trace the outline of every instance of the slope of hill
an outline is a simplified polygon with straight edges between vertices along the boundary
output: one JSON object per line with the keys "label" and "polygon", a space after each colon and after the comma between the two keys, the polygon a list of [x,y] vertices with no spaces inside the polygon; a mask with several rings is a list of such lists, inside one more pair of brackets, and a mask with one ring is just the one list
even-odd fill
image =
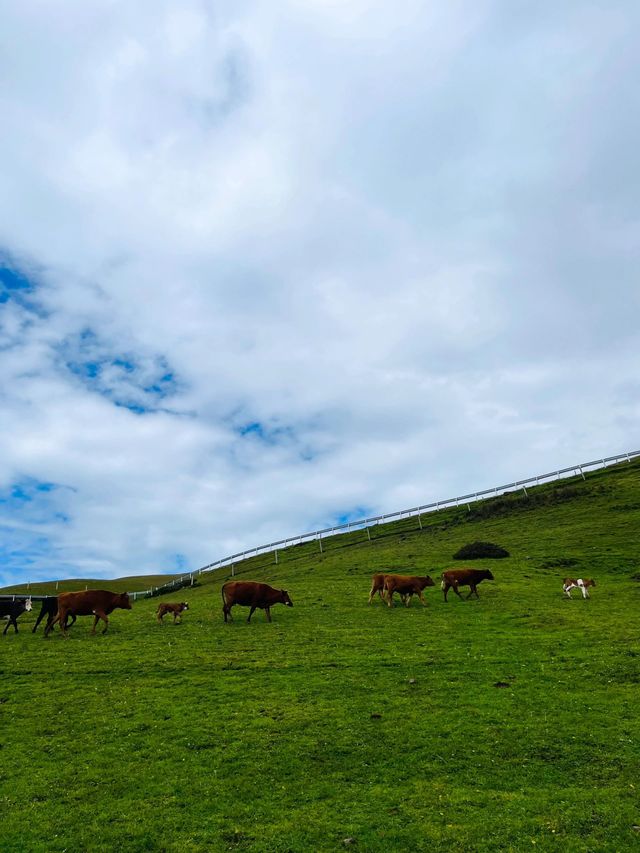
{"label": "slope of hill", "polygon": [[[180,626],[156,624],[157,599],[137,602],[131,612],[114,611],[108,635],[90,637],[88,620],[80,619],[66,640],[29,633],[36,614],[22,616],[20,634],[1,637],[2,849],[331,851],[350,848],[369,851],[626,850],[638,844],[637,768],[639,759],[637,693],[640,680],[640,543],[640,462],[631,462],[568,481],[423,518],[421,531],[413,518],[374,529],[371,543],[363,530],[323,542],[323,555],[315,542],[260,557],[236,566],[236,573],[288,588],[295,608],[275,608],[271,625],[258,612],[247,626],[246,611],[236,607],[234,623],[222,624],[220,586],[226,577],[211,572],[186,596],[191,606]],[[444,602],[438,587],[426,591],[429,607],[367,605],[371,574],[377,570],[440,574],[460,546],[475,540],[496,542],[510,551],[510,558],[473,564],[491,567],[496,579],[480,585],[480,600]],[[561,583],[564,575],[595,577],[597,584],[590,600],[562,598]]]}

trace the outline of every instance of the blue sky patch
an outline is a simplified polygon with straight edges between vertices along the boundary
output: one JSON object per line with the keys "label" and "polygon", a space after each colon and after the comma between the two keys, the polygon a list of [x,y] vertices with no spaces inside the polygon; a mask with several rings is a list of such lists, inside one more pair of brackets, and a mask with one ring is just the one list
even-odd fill
{"label": "blue sky patch", "polygon": [[330,521],[328,526],[340,525],[366,518],[373,514],[373,510],[369,507],[357,506],[351,509],[343,511],[339,511]]}
{"label": "blue sky patch", "polygon": [[57,348],[62,365],[90,390],[110,400],[115,406],[125,408],[137,415],[165,409],[164,402],[175,395],[182,387],[166,358],[161,355],[145,355],[128,352],[116,352],[90,328],[85,329],[67,339]]}

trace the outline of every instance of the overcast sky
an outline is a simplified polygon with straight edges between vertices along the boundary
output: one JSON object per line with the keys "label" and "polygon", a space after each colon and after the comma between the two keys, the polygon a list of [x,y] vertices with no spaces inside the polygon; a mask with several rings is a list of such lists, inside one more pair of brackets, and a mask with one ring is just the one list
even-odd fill
{"label": "overcast sky", "polygon": [[637,448],[640,407],[640,231],[638,159],[640,148],[640,3],[500,0],[254,0],[140,0],[12,0],[0,10],[0,583],[66,577],[107,577],[195,568],[234,551],[365,514],[391,511]]}

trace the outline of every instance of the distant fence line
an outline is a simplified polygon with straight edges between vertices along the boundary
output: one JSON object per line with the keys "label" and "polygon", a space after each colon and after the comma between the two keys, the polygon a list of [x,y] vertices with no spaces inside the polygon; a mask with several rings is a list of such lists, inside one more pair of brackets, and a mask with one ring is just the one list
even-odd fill
{"label": "distant fence line", "polygon": [[[503,485],[398,511],[352,521],[297,535],[239,552],[211,563],[162,585],[147,590],[129,593],[133,599],[156,596],[194,585],[201,574],[229,567],[235,575],[235,564],[252,557],[274,553],[274,563],[278,563],[278,552],[295,545],[318,541],[319,553],[323,552],[322,541],[324,537],[339,535],[358,530],[366,530],[369,541],[371,538],[369,528],[379,524],[417,516],[419,528],[422,529],[421,515],[463,505],[470,507],[471,503],[485,500],[519,488],[527,495],[527,486],[539,485],[544,482],[580,475],[585,479],[584,472],[627,461],[640,456],[640,451],[633,451],[567,467]],[[25,597],[21,594],[13,597]],[[34,600],[42,596],[33,596]]]}

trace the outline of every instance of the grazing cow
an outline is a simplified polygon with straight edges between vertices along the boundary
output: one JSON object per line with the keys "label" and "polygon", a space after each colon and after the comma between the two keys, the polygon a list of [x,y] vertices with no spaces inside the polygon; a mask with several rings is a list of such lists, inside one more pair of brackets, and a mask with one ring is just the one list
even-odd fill
{"label": "grazing cow", "polygon": [[62,633],[66,636],[67,626],[66,621],[68,616],[94,615],[94,621],[91,634],[95,634],[96,625],[101,618],[105,623],[105,627],[102,633],[106,634],[108,627],[108,616],[115,608],[131,609],[131,604],[127,593],[116,593],[104,590],[86,590],[77,592],[66,592],[58,595],[58,611],[56,616],[45,629],[45,637],[49,634],[56,622],[59,622]]}
{"label": "grazing cow", "polygon": [[175,625],[177,620],[182,621],[182,617],[181,615],[183,611],[189,609],[189,606],[187,602],[175,603],[170,603],[166,602],[159,605],[157,611],[157,618],[158,622],[162,623],[164,616],[168,613],[173,613],[173,621]]}
{"label": "grazing cow", "polygon": [[385,576],[384,589],[387,594],[387,603],[390,608],[393,604],[393,596],[396,591],[401,595],[404,605],[409,607],[412,594],[417,594],[425,607],[427,603],[423,596],[422,591],[427,587],[434,586],[434,582],[430,576],[420,576],[398,575],[390,574]]}
{"label": "grazing cow", "polygon": [[[35,633],[40,623],[46,614],[47,617],[47,622],[45,626],[45,632],[51,625],[57,613],[58,607],[58,600],[57,596],[48,596],[41,601],[41,610],[38,616],[35,624],[32,629],[32,633]],[[74,624],[76,620],[76,616],[72,614],[70,626]]]}
{"label": "grazing cow", "polygon": [[571,598],[571,589],[576,588],[581,590],[583,598],[590,598],[588,588],[597,586],[594,579],[584,579],[580,578],[576,579],[570,578],[565,578],[563,582],[563,591],[567,597]]}
{"label": "grazing cow", "polygon": [[468,599],[474,593],[478,599],[477,585],[484,579],[490,580],[494,580],[494,577],[490,570],[470,568],[463,568],[461,569],[454,569],[445,571],[442,575],[441,587],[444,592],[444,600],[447,601],[448,590],[452,588],[457,595],[462,599],[459,590],[459,586],[470,586],[470,591],[466,598]]}
{"label": "grazing cow", "polygon": [[26,599],[8,599],[0,600],[0,618],[4,618],[8,620],[2,635],[6,635],[9,627],[13,625],[14,629],[14,633],[18,633],[17,619],[24,611],[31,611],[32,607],[32,602],[30,597]]}
{"label": "grazing cow", "polygon": [[231,581],[224,584],[221,591],[223,603],[224,622],[227,622],[227,617],[231,617],[231,608],[236,604],[251,607],[247,622],[250,622],[251,617],[257,608],[264,609],[267,621],[271,623],[270,607],[277,603],[281,603],[292,608],[293,604],[286,590],[276,589],[267,584],[251,581]]}

